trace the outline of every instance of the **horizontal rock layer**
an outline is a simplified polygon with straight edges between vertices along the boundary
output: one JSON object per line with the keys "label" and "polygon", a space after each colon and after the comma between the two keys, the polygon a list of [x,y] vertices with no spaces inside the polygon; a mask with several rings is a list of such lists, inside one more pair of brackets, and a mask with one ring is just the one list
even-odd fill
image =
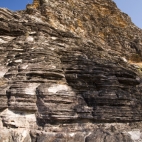
{"label": "horizontal rock layer", "polygon": [[100,141],[109,142],[130,141],[140,141],[142,136],[141,131],[142,111],[142,88],[142,58],[141,54],[142,48],[142,31],[133,24],[128,16],[120,11],[112,0],[81,1],[83,0],[75,1],[71,0],[61,1],[55,1],[35,0],[32,5],[28,4],[26,10],[13,12],[3,8],[0,9],[0,102],[0,138],[1,142],[42,142],[46,141],[50,142],[57,141],[81,142],[83,141],[87,142]]}

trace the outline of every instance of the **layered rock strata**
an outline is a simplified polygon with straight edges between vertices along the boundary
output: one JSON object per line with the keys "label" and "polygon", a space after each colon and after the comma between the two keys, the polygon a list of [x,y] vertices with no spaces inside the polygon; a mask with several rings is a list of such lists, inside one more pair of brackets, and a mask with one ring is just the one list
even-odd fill
{"label": "layered rock strata", "polygon": [[121,12],[112,0],[87,0],[89,1],[80,0],[76,1],[72,0],[61,1],[63,0],[34,0],[32,5],[27,5],[26,10],[13,12],[3,8],[0,9],[0,142],[53,142],[57,141],[62,142],[111,142],[136,142],[142,140],[141,126],[142,116],[142,47],[142,30],[134,25],[128,15]]}

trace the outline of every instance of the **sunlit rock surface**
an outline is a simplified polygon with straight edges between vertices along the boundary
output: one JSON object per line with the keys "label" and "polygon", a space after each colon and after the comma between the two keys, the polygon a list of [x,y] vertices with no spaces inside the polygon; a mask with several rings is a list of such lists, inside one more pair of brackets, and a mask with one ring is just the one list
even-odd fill
{"label": "sunlit rock surface", "polygon": [[90,0],[86,1],[82,0],[34,0],[32,4],[27,5],[26,10],[13,12],[3,8],[0,9],[0,142],[80,142],[138,142],[142,141],[142,50],[142,30],[134,25],[128,15],[121,12],[112,0]]}

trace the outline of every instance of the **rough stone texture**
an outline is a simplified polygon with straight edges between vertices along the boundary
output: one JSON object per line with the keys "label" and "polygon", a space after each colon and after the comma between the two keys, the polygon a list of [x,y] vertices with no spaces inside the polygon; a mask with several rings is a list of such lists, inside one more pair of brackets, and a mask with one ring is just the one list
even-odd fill
{"label": "rough stone texture", "polygon": [[34,0],[33,4],[28,4],[26,10],[13,12],[3,8],[0,9],[0,142],[95,142],[138,142],[142,141],[142,55],[142,30],[137,27],[132,23],[130,17],[119,10],[113,1],[109,0],[90,0],[86,1],[82,0]]}

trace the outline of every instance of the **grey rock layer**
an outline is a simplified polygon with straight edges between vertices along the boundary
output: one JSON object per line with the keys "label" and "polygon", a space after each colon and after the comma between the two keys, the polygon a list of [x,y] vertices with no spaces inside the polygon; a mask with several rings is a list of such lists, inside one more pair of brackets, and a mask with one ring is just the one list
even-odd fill
{"label": "grey rock layer", "polygon": [[35,0],[32,5],[27,5],[26,10],[13,12],[3,8],[0,9],[0,141],[3,142],[92,142],[135,142],[142,141],[142,122],[142,52],[142,30],[138,28],[133,24],[128,16],[119,10],[113,1],[109,0],[90,0],[86,1],[80,0],[76,1],[72,0],[60,1],[53,1]]}

